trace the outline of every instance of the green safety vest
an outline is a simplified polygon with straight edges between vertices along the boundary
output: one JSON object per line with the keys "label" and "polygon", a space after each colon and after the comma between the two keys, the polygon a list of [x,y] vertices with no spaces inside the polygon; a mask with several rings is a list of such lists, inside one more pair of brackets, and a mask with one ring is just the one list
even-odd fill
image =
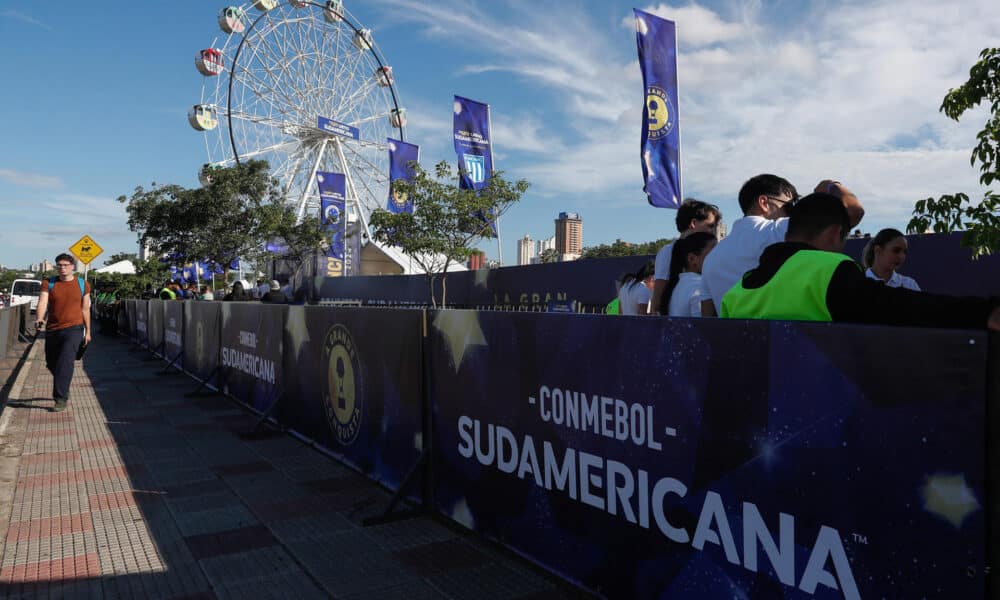
{"label": "green safety vest", "polygon": [[831,322],[832,318],[826,302],[828,288],[835,271],[845,261],[857,265],[850,257],[844,254],[815,250],[800,250],[787,259],[770,280],[760,287],[751,289],[745,288],[742,280],[724,295],[721,305],[721,318],[813,321]]}
{"label": "green safety vest", "polygon": [[178,297],[177,296],[175,292],[169,288],[163,288],[160,292],[158,296],[162,297],[162,295],[165,291],[169,296],[169,299],[174,300]]}

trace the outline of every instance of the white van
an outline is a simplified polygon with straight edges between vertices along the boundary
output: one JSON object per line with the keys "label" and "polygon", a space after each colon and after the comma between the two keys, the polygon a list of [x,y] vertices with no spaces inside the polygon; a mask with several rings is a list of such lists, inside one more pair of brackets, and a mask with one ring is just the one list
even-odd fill
{"label": "white van", "polygon": [[35,313],[41,291],[42,281],[33,279],[15,279],[12,284],[10,296],[10,305],[13,306],[30,302],[30,311]]}

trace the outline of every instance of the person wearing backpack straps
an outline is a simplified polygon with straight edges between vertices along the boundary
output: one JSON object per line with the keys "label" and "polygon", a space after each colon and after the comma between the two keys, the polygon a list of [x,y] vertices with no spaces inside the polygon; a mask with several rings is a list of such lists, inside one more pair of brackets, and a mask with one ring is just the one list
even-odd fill
{"label": "person wearing backpack straps", "polygon": [[36,312],[38,329],[46,324],[45,348],[46,366],[53,376],[53,388],[54,412],[64,411],[68,401],[76,354],[81,344],[89,344],[91,340],[91,299],[89,283],[74,276],[75,260],[68,254],[62,253],[55,260],[58,275],[49,279],[47,286],[43,284]]}

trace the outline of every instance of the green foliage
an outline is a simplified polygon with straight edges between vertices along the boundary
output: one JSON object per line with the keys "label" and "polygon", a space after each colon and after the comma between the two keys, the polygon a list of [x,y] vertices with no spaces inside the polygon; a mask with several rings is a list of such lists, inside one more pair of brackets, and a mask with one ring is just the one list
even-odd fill
{"label": "green foliage", "polygon": [[138,186],[131,197],[121,196],[118,201],[127,204],[129,229],[139,234],[141,244],[149,244],[155,255],[176,254],[195,260],[207,259],[221,265],[228,265],[237,257],[255,264],[274,257],[265,248],[265,241],[281,237],[289,247],[289,256],[300,260],[321,245],[324,236],[318,218],[309,217],[296,224],[295,208],[285,204],[277,181],[269,176],[267,163],[263,161],[249,161],[239,166],[212,170],[212,184],[204,187],[189,189],[176,185],[154,185],[148,190]]}
{"label": "green foliage", "polygon": [[559,254],[557,250],[553,248],[548,248],[543,251],[539,256],[539,261],[542,263],[552,263],[559,262]]}
{"label": "green foliage", "polygon": [[136,259],[132,261],[136,268],[136,274],[108,273],[91,272],[89,277],[93,288],[97,288],[104,285],[112,286],[121,298],[141,298],[148,290],[159,290],[170,274],[168,265],[155,259],[143,261]]}
{"label": "green foliage", "polygon": [[[400,181],[394,182],[394,193],[405,195],[415,204],[414,214],[402,213],[396,214],[380,209],[371,214],[370,224],[375,240],[402,249],[431,276],[431,297],[433,305],[437,305],[433,284],[437,275],[446,273],[449,265],[464,262],[474,250],[474,244],[479,238],[490,234],[490,226],[475,215],[489,214],[502,215],[509,207],[518,202],[529,186],[526,181],[508,182],[499,171],[489,178],[487,186],[478,192],[460,188],[458,179],[447,162],[442,161],[436,165],[433,175],[427,173],[416,163],[411,163],[415,175],[411,182]],[[445,301],[444,283],[442,278],[442,305]]]}
{"label": "green foliage", "polygon": [[605,244],[584,248],[581,254],[581,259],[596,258],[618,257],[623,256],[638,256],[655,254],[664,246],[672,241],[670,238],[663,238],[649,242],[636,244],[625,242],[620,239],[611,244]]}
{"label": "green foliage", "polygon": [[[977,137],[978,142],[971,155],[970,164],[974,166],[979,161],[980,183],[987,187],[1000,180],[1000,48],[987,48],[980,53],[980,60],[971,68],[969,80],[957,88],[949,90],[940,109],[949,118],[958,121],[963,114],[985,102],[990,104],[989,118]],[[930,228],[937,233],[947,233],[965,229],[962,244],[972,249],[974,258],[1000,251],[1000,195],[987,189],[982,202],[974,202],[964,193],[945,195],[938,199],[929,198],[916,202],[908,230],[922,232]]]}
{"label": "green foliage", "polygon": [[138,262],[138,255],[134,253],[115,253],[105,260],[103,264],[106,266],[110,265],[126,260],[131,261],[134,265],[134,263]]}

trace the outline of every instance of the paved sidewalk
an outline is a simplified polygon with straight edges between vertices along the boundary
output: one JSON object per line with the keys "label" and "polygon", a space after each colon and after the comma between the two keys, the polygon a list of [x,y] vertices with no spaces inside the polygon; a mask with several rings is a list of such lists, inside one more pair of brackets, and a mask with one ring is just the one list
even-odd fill
{"label": "paved sidewalk", "polygon": [[185,376],[156,374],[164,365],[118,341],[99,337],[75,372],[68,411],[51,413],[51,377],[44,367],[41,339],[33,348],[0,419],[0,591],[0,598],[138,597],[143,598],[406,598],[561,598],[575,593],[505,552],[427,517],[363,528],[360,521],[383,510],[389,494],[350,470],[285,435],[244,436],[256,419],[220,395],[185,398],[195,383]]}

